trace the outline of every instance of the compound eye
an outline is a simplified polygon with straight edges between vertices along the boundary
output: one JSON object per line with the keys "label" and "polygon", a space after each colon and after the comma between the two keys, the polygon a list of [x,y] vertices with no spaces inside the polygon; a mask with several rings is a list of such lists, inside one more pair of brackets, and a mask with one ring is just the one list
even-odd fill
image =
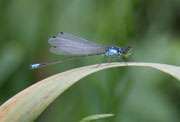
{"label": "compound eye", "polygon": [[132,48],[129,46],[128,46],[124,49],[127,51],[128,51]]}

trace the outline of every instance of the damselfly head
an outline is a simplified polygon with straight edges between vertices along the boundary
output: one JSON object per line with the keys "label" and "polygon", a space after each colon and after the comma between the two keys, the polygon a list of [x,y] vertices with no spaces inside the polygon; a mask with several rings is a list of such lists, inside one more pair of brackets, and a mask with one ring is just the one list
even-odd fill
{"label": "damselfly head", "polygon": [[131,54],[131,48],[132,47],[128,46],[124,48],[121,48],[119,52],[122,53],[120,54],[126,57],[130,56]]}
{"label": "damselfly head", "polygon": [[125,57],[129,57],[131,54],[131,47],[129,46],[128,45],[125,49]]}
{"label": "damselfly head", "polygon": [[127,46],[125,49],[126,52],[131,51],[131,46]]}

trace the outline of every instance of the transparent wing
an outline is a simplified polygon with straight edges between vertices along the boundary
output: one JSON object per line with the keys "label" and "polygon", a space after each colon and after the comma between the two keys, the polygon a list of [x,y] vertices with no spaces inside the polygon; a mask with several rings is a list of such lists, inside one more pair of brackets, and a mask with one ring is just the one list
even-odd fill
{"label": "transparent wing", "polygon": [[86,55],[95,54],[104,53],[106,51],[107,47],[102,46],[102,45],[91,42],[88,41],[84,39],[77,36],[74,36],[74,35],[62,32],[60,33],[56,36],[51,37],[48,41],[49,43],[52,47],[50,49],[51,52],[54,53],[62,55]]}

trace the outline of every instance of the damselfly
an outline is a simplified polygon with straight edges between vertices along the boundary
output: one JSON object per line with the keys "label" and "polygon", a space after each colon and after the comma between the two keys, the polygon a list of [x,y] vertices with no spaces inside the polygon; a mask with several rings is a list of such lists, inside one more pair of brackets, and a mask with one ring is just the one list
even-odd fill
{"label": "damselfly", "polygon": [[128,46],[124,48],[121,48],[113,46],[108,47],[95,43],[87,41],[87,40],[77,36],[63,32],[61,32],[56,36],[52,36],[54,37],[49,38],[48,42],[52,47],[50,48],[50,52],[61,55],[73,56],[73,57],[52,61],[41,63],[31,64],[30,67],[32,69],[38,68],[44,66],[51,64],[52,64],[65,61],[70,60],[76,59],[84,57],[95,56],[99,55],[106,56],[108,57],[108,61],[109,63],[112,59],[117,58],[121,60],[124,58],[122,57],[128,58],[131,54],[131,48],[132,47]]}

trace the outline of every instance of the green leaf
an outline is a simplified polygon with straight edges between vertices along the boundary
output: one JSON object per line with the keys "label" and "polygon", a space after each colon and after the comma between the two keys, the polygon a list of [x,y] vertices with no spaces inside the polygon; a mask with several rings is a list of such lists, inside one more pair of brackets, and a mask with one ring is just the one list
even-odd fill
{"label": "green leaf", "polygon": [[84,118],[80,121],[78,122],[89,122],[102,119],[107,118],[115,115],[113,114],[98,114],[96,115],[92,115]]}
{"label": "green leaf", "polygon": [[97,65],[93,65],[74,69],[61,73],[55,75],[45,79],[33,85],[19,93],[10,99],[2,105],[1,104],[0,111],[0,121],[4,121],[8,122],[15,121],[21,122],[28,121],[33,121],[44,111],[46,107],[60,95],[67,89],[82,78],[88,75],[101,70],[109,68],[125,66],[138,66],[151,67],[167,73],[171,75],[177,79],[180,80],[180,67],[170,65],[153,63],[149,63],[133,62],[129,63],[117,62],[119,63],[104,64],[100,65],[97,69]]}

